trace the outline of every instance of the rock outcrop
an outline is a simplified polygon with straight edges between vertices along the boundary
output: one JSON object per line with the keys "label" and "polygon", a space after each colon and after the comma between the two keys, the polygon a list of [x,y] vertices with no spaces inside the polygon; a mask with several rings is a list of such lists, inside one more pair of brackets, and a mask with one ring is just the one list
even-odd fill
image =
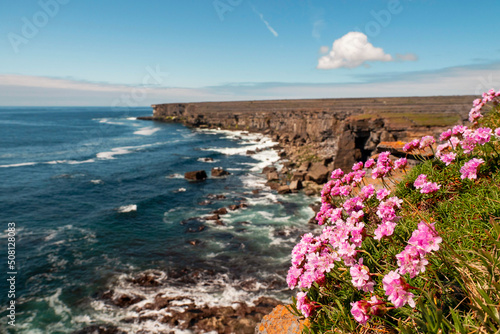
{"label": "rock outcrop", "polygon": [[416,97],[290,100],[186,103],[153,104],[153,117],[142,118],[170,122],[179,122],[189,126],[205,128],[218,128],[261,132],[269,135],[283,147],[286,154],[291,160],[298,160],[320,161],[325,158],[333,159],[333,168],[349,169],[356,160],[363,160],[372,154],[379,143],[385,141],[406,141],[433,133],[440,133],[444,127],[464,122],[470,109],[470,101],[475,97],[469,96],[444,96],[439,97]]}
{"label": "rock outcrop", "polygon": [[207,177],[207,175],[205,171],[203,170],[199,170],[201,171],[196,171],[186,172],[184,177],[189,180],[198,181],[205,180]]}

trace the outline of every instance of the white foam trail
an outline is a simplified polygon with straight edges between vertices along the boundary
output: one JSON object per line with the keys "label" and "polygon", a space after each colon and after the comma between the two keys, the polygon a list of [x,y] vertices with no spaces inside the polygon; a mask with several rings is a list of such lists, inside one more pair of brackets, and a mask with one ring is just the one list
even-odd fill
{"label": "white foam trail", "polygon": [[173,179],[182,179],[185,177],[182,175],[177,173],[173,173],[175,174],[172,174],[168,176],[164,177],[166,178]]}
{"label": "white foam trail", "polygon": [[141,145],[137,146],[131,146],[112,148],[111,151],[97,153],[96,157],[104,160],[115,159],[114,156],[117,155],[122,155],[131,153],[142,150],[143,148],[160,145],[166,143],[159,142],[158,143]]}
{"label": "white foam trail", "polygon": [[118,212],[122,213],[126,213],[130,212],[137,211],[137,205],[133,204],[129,205],[127,205],[119,207],[117,210]]}
{"label": "white foam trail", "polygon": [[115,125],[126,125],[122,122],[113,121],[107,118],[98,118],[96,119],[92,119],[94,120],[98,120],[100,124],[101,123]]}
{"label": "white foam trail", "polygon": [[101,184],[105,183],[101,180],[99,179],[95,179],[97,180],[91,180],[90,182],[94,184]]}
{"label": "white foam trail", "polygon": [[141,129],[134,132],[134,134],[138,135],[149,136],[160,130],[160,128],[150,127],[144,127],[146,128],[141,128]]}
{"label": "white foam trail", "polygon": [[137,117],[128,117],[125,119],[130,120],[137,120]]}
{"label": "white foam trail", "polygon": [[26,166],[30,166],[38,164],[38,162],[28,162],[24,163],[21,163],[5,165],[0,165],[0,168],[18,167]]}

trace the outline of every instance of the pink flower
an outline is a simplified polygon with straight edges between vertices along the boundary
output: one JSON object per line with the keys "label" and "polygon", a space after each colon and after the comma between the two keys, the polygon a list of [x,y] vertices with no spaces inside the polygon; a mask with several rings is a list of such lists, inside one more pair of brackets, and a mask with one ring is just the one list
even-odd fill
{"label": "pink flower", "polygon": [[287,277],[287,282],[288,286],[290,289],[294,289],[297,284],[298,280],[301,275],[303,271],[303,269],[302,268],[298,268],[294,266],[291,266],[288,272]]}
{"label": "pink flower", "polygon": [[302,312],[302,313],[305,317],[309,317],[312,313],[318,306],[315,306],[309,299],[306,292],[298,292],[297,295],[297,309]]}
{"label": "pink flower", "polygon": [[421,149],[425,149],[423,148],[429,147],[433,144],[435,143],[435,138],[432,136],[425,136],[421,139],[419,147]]}
{"label": "pink flower", "polygon": [[394,168],[397,169],[401,169],[406,167],[408,162],[406,158],[400,158],[394,162]]}
{"label": "pink flower", "polygon": [[465,179],[467,178],[471,180],[473,180],[477,179],[477,170],[479,166],[480,165],[484,163],[484,160],[482,159],[473,158],[464,164],[464,165],[460,170],[461,174],[461,179]]}
{"label": "pink flower", "polygon": [[425,267],[428,263],[424,256],[416,247],[412,245],[408,245],[402,252],[396,255],[398,261],[399,271],[402,274],[409,273],[412,279],[420,273],[425,272]]}
{"label": "pink flower", "polygon": [[413,299],[414,295],[406,290],[408,290],[407,284],[401,279],[399,274],[395,271],[391,271],[382,279],[384,289],[389,300],[394,304],[397,309],[407,304],[413,308],[415,307],[415,303]]}
{"label": "pink flower", "polygon": [[428,224],[422,221],[418,225],[417,230],[413,231],[412,236],[407,243],[416,247],[419,251],[424,253],[428,253],[439,250],[439,245],[442,241],[442,238],[439,236],[434,227],[435,223]]}
{"label": "pink flower", "polygon": [[364,324],[369,320],[370,320],[372,315],[376,315],[378,316],[382,315],[385,311],[385,307],[383,306],[384,302],[380,300],[377,296],[372,296],[370,301],[363,300],[351,303],[352,308],[351,309],[351,313],[357,322]]}
{"label": "pink flower", "polygon": [[491,138],[492,130],[491,128],[478,128],[474,133],[474,138],[477,143],[483,145],[488,142],[489,142]]}
{"label": "pink flower", "polygon": [[440,160],[446,164],[446,166],[450,165],[455,159],[456,158],[456,154],[452,152],[448,153],[439,156]]}
{"label": "pink flower", "polygon": [[431,193],[438,191],[441,187],[441,186],[434,182],[431,182],[427,181],[427,175],[423,174],[420,174],[414,182],[414,186],[416,189],[420,189],[420,193],[426,194]]}
{"label": "pink flower", "polygon": [[452,134],[452,130],[450,129],[447,130],[441,133],[440,137],[440,141],[444,141],[448,140],[451,136]]}
{"label": "pink flower", "polygon": [[500,128],[496,128],[494,131],[495,136],[500,139]]}
{"label": "pink flower", "polygon": [[369,320],[372,318],[368,314],[370,309],[370,305],[367,301],[363,300],[351,303],[352,308],[351,309],[351,313],[356,321],[357,321],[362,324],[364,324]]}
{"label": "pink flower", "polygon": [[344,174],[344,172],[339,168],[335,170],[334,170],[331,175],[331,177],[333,180],[340,179]]}
{"label": "pink flower", "polygon": [[357,162],[359,163],[355,163],[352,168],[353,171],[358,171],[362,169],[363,169],[364,164],[362,163],[364,162]]}
{"label": "pink flower", "polygon": [[362,187],[359,193],[359,197],[364,201],[365,201],[371,197],[372,197],[375,191],[375,189],[373,185],[370,184],[366,186]]}
{"label": "pink flower", "polygon": [[414,187],[418,189],[419,189],[423,187],[427,181],[427,175],[423,174],[420,174],[414,182]]}
{"label": "pink flower", "polygon": [[374,166],[375,165],[375,161],[374,159],[370,159],[366,161],[364,167],[366,168],[370,168]]}
{"label": "pink flower", "polygon": [[376,198],[380,201],[384,200],[390,193],[390,191],[384,188],[380,188],[376,193]]}
{"label": "pink flower", "polygon": [[410,142],[405,144],[403,147],[403,151],[406,152],[411,152],[417,148],[419,147],[420,143],[421,142],[417,139],[415,139]]}
{"label": "pink flower", "polygon": [[363,265],[363,258],[360,257],[359,264],[355,265],[350,268],[350,273],[352,278],[351,281],[354,287],[365,292],[374,292],[374,282],[370,280],[369,269]]}
{"label": "pink flower", "polygon": [[397,224],[394,222],[390,221],[386,221],[386,222],[381,223],[374,232],[374,239],[377,240],[381,240],[383,237],[390,236],[393,234],[395,227]]}
{"label": "pink flower", "polygon": [[460,135],[461,134],[466,130],[467,130],[467,126],[459,125],[457,125],[452,128],[452,134],[456,136],[456,135]]}
{"label": "pink flower", "polygon": [[433,193],[437,191],[441,188],[441,186],[434,182],[429,182],[425,183],[420,191],[422,194],[426,194]]}

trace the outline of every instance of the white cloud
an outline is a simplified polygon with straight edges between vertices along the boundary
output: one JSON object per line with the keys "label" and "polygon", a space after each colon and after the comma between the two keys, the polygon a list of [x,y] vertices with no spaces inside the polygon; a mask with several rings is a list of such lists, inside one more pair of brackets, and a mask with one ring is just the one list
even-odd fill
{"label": "white cloud", "polygon": [[390,55],[385,53],[382,48],[375,47],[370,43],[369,43],[366,35],[360,32],[350,32],[342,37],[334,41],[332,48],[328,55],[323,56],[319,59],[317,67],[319,69],[352,68],[358,67],[364,64],[368,61],[393,61],[393,57]]}

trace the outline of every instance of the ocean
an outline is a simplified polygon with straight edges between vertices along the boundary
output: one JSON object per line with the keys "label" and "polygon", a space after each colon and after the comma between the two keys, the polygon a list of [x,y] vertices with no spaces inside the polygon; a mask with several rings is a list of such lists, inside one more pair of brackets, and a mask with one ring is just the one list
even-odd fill
{"label": "ocean", "polygon": [[[132,333],[142,329],[152,332],[171,329],[167,324],[144,321],[140,325],[124,320],[138,315],[134,307],[118,308],[103,297],[110,290],[140,295],[144,302],[159,294],[191,298],[196,305],[223,306],[242,301],[249,303],[260,296],[270,296],[286,302],[292,296],[285,283],[291,250],[301,235],[313,229],[307,223],[314,213],[309,205],[317,199],[300,194],[280,195],[264,186],[265,178],[261,171],[268,164],[280,167],[279,154],[270,148],[276,144],[261,134],[215,130],[190,129],[182,125],[142,121],[135,117],[151,115],[151,107],[118,109],[91,107],[1,107],[0,112],[0,183],[1,248],[5,258],[2,271],[7,273],[8,224],[14,222],[16,227],[15,270],[16,327],[7,327],[10,333],[70,333],[93,324],[110,324]],[[146,289],[133,283],[144,274],[156,275],[164,284]],[[246,204],[221,216],[222,223],[204,219],[218,208]],[[204,169],[209,177],[205,181],[191,182],[184,179],[184,172]],[[7,306],[10,301],[6,290],[0,294],[2,328],[7,326]],[[210,177],[212,167],[221,167],[232,174],[221,178]],[[252,156],[245,153],[258,148],[264,149]],[[185,273],[193,274],[198,279],[187,279]]]}

